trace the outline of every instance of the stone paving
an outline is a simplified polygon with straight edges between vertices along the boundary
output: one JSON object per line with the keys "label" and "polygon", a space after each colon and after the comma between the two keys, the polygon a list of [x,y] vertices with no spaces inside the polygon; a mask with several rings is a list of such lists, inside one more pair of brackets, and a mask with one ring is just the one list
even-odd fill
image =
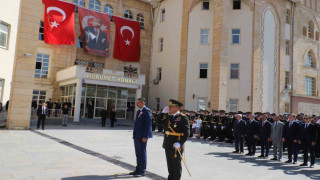
{"label": "stone paving", "polygon": [[[0,180],[15,179],[52,179],[77,180],[116,179],[113,175],[116,173],[126,173],[133,169],[135,165],[135,158],[132,137],[132,127],[127,127],[116,126],[115,128],[105,127],[107,128],[98,127],[98,123],[88,125],[70,125],[67,127],[63,127],[55,125],[47,126],[46,130],[16,131],[0,130]],[[283,180],[288,179],[293,180],[316,179],[320,179],[320,166],[318,162],[314,168],[301,168],[296,165],[289,164],[235,154],[230,153],[234,148],[229,144],[192,139],[187,141],[186,148],[187,163],[193,176],[189,177],[185,168],[183,166],[183,180],[193,179],[198,180],[220,180],[239,179],[253,180],[257,179],[266,180],[272,179],[277,180]],[[120,177],[117,179],[164,179],[167,175],[167,169],[164,151],[162,148],[163,135],[159,133],[155,133],[154,138],[149,140],[147,149],[148,155],[147,176],[142,178]],[[303,158],[299,157],[298,165]]]}

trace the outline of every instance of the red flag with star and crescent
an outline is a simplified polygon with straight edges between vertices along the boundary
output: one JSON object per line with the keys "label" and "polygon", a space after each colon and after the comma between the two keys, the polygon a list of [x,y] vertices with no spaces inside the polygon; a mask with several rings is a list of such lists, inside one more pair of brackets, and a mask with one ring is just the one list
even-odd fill
{"label": "red flag with star and crescent", "polygon": [[116,25],[116,31],[114,47],[113,57],[124,61],[138,62],[140,58],[140,23],[136,21],[129,20],[119,17],[114,16],[114,21]]}
{"label": "red flag with star and crescent", "polygon": [[51,44],[70,45],[74,45],[75,41],[74,18],[75,9],[75,5],[73,4],[60,1],[56,0],[43,0],[41,1],[45,4],[44,19],[44,39],[45,43]]}

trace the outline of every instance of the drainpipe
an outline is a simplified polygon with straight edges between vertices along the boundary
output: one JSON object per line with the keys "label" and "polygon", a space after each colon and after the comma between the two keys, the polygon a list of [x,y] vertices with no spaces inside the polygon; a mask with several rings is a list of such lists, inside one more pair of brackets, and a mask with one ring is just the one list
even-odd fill
{"label": "drainpipe", "polygon": [[291,0],[290,0],[291,4],[290,17],[290,74],[289,72],[290,76],[289,81],[291,85],[291,91],[289,95],[290,95],[290,111],[292,114],[293,102],[293,88],[294,90],[293,81],[294,60],[293,57],[294,57],[293,54],[295,53],[293,53],[294,35],[294,15],[295,5],[295,1]]}

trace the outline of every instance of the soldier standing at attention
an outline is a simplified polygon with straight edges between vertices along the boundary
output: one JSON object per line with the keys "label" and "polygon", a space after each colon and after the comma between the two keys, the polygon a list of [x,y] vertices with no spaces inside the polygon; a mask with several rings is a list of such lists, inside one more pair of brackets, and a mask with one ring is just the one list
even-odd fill
{"label": "soldier standing at attention", "polygon": [[168,169],[169,175],[167,180],[180,180],[182,171],[181,161],[181,157],[178,151],[180,151],[182,155],[184,150],[184,145],[189,135],[189,118],[185,115],[180,113],[180,108],[183,104],[175,100],[171,99],[169,102],[169,110],[170,114],[167,119],[164,120],[165,135],[164,138],[163,147],[165,150]]}

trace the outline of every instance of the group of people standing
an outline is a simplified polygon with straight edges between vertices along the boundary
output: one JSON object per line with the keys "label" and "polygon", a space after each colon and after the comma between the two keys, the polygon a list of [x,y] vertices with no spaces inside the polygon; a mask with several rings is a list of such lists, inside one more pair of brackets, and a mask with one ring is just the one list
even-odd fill
{"label": "group of people standing", "polygon": [[[255,156],[256,152],[256,148],[259,144],[261,148],[259,158],[268,158],[270,148],[273,147],[273,156],[270,160],[281,161],[285,150],[288,150],[288,160],[284,163],[291,163],[296,164],[299,152],[303,152],[303,163],[299,166],[308,166],[308,161],[310,156],[310,162],[309,167],[314,167],[315,157],[320,158],[320,138],[316,138],[320,136],[320,118],[314,115],[312,116],[305,115],[301,113],[297,115],[293,114],[280,115],[268,113],[254,113],[248,112],[226,113],[222,110],[218,111],[213,110],[212,112],[206,111],[201,111],[197,112],[184,110],[183,112],[190,118],[190,138],[196,133],[196,138],[210,139],[216,141],[230,143],[234,143],[235,147],[235,151],[232,153],[244,153],[244,145],[248,146],[248,151],[247,156]],[[160,120],[167,115],[159,111],[153,111],[153,129],[154,131],[157,127],[160,132],[163,132],[163,128]]]}

